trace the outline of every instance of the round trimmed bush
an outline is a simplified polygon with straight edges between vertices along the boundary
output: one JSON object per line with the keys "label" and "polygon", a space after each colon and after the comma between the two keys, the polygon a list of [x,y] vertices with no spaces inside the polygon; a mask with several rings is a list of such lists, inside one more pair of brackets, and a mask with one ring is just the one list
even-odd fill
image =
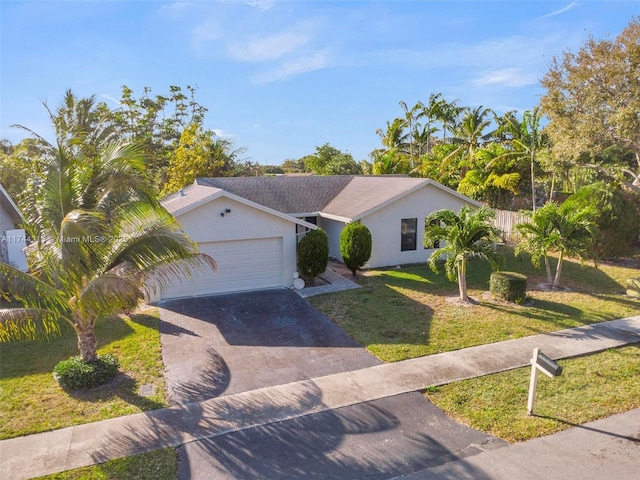
{"label": "round trimmed bush", "polygon": [[74,357],[60,362],[54,367],[54,377],[63,389],[68,390],[74,390],[99,386],[108,382],[114,378],[118,373],[119,363],[116,357],[110,353],[104,355],[100,355],[96,361],[85,361],[79,356]]}
{"label": "round trimmed bush", "polygon": [[351,270],[353,275],[356,276],[356,271],[366,263],[370,259],[372,250],[372,239],[370,231],[365,225],[358,223],[351,223],[346,225],[342,231],[340,238],[340,252],[343,258],[345,265]]}
{"label": "round trimmed bush", "polygon": [[521,303],[526,299],[527,281],[527,276],[513,272],[493,272],[490,277],[490,292],[497,297],[512,302]]}
{"label": "round trimmed bush", "polygon": [[310,231],[300,240],[298,247],[298,266],[299,272],[305,280],[312,280],[318,275],[324,272],[327,267],[329,258],[328,235],[320,228]]}

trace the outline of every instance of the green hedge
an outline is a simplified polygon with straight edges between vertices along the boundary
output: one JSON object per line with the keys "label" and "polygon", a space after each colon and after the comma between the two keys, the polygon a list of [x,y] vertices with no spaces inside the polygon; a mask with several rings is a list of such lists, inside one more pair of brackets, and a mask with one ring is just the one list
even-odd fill
{"label": "green hedge", "polygon": [[320,228],[307,233],[300,241],[298,247],[298,269],[300,274],[305,280],[310,281],[326,270],[328,264],[329,256],[328,235]]}
{"label": "green hedge", "polygon": [[114,378],[118,374],[119,363],[116,357],[110,354],[106,354],[98,357],[97,361],[85,361],[79,356],[74,357],[60,362],[54,367],[54,377],[64,390],[77,390],[77,389],[94,387],[105,384]]}
{"label": "green hedge", "polygon": [[490,292],[497,297],[512,302],[521,303],[526,299],[527,281],[527,276],[513,272],[493,272],[490,277]]}

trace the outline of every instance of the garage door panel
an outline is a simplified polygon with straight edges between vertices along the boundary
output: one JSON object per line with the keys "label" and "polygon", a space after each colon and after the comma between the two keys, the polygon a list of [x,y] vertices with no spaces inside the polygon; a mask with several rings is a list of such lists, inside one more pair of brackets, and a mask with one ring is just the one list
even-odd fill
{"label": "garage door panel", "polygon": [[163,293],[162,298],[164,299],[267,288],[279,287],[283,285],[282,237],[262,239],[244,240],[226,242],[207,242],[199,245],[201,252],[211,255],[216,262],[217,268],[215,272],[194,272],[191,279],[173,282]]}

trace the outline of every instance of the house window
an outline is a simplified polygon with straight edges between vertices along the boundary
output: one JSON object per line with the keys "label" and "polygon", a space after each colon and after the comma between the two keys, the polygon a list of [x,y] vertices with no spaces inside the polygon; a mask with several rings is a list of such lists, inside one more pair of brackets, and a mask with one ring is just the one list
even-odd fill
{"label": "house window", "polygon": [[413,218],[409,219],[401,219],[401,251],[407,251],[416,250],[417,236],[417,218]]}

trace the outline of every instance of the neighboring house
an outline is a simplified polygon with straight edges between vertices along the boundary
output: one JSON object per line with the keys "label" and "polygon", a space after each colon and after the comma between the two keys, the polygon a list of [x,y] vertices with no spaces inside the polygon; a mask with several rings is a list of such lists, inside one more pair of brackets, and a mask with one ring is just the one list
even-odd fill
{"label": "neighboring house", "polygon": [[16,228],[24,220],[22,214],[14,202],[0,183],[0,261],[11,264],[26,272],[27,267],[26,258],[23,250],[26,246],[26,236],[24,230]]}
{"label": "neighboring house", "polygon": [[431,212],[441,209],[459,210],[464,205],[480,206],[476,202],[432,180],[397,176],[346,176],[305,176],[200,178],[183,190],[164,199],[162,203],[176,218],[183,228],[200,246],[201,251],[212,255],[218,263],[218,272],[200,275],[192,281],[173,284],[161,294],[163,299],[194,295],[291,286],[296,268],[296,239],[312,228],[320,227],[328,233],[330,256],[341,260],[339,245],[340,234],[346,224],[357,221],[367,226],[371,232],[373,241],[372,256],[366,266],[370,268],[425,262],[430,250],[424,246],[424,219]]}

